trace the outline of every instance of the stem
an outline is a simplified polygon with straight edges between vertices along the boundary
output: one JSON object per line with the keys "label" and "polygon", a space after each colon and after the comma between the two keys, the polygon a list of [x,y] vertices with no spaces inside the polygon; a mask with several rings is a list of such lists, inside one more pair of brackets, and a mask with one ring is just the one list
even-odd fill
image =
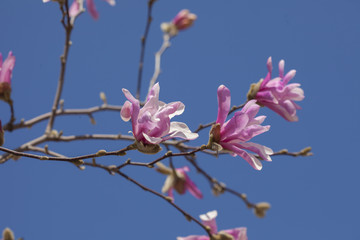
{"label": "stem", "polygon": [[69,11],[68,0],[66,0],[65,3],[65,11],[63,5],[60,7],[63,14],[62,20],[61,21],[64,27],[66,35],[65,38],[65,44],[63,53],[60,58],[61,66],[57,89],[49,121],[47,126],[45,132],[48,136],[50,134],[53,127],[56,115],[56,112],[58,108],[63,88],[65,75],[66,65],[69,51],[71,43],[70,38],[73,27],[70,21]]}
{"label": "stem", "polygon": [[139,99],[140,99],[140,95],[142,78],[143,68],[145,51],[146,43],[147,38],[149,30],[151,25],[152,19],[152,11],[153,3],[157,0],[149,0],[148,3],[147,21],[146,24],[144,35],[141,38],[141,49],[139,65],[138,76],[137,87],[136,98]]}
{"label": "stem", "polygon": [[117,173],[129,181],[133,183],[144,190],[145,191],[149,192],[165,200],[171,205],[185,216],[187,220],[191,221],[191,220],[195,222],[201,227],[205,230],[209,237],[211,237],[210,229],[205,226],[199,221],[181,208],[172,201],[172,199],[165,196],[143,185],[135,180],[131,178],[127,175],[121,172],[122,171],[117,171]]}
{"label": "stem", "polygon": [[149,89],[148,91],[149,93],[151,89],[157,80],[160,74],[161,70],[161,57],[164,52],[170,47],[170,35],[166,33],[165,33],[163,37],[163,43],[161,47],[157,53],[155,55],[155,67],[153,75],[149,85]]}
{"label": "stem", "polygon": [[[89,115],[96,112],[105,111],[113,111],[120,112],[122,107],[121,105],[108,105],[102,104],[104,105],[81,109],[57,109],[56,113],[55,114],[56,116],[65,115]],[[23,120],[22,119],[20,123],[15,124],[12,126],[12,130],[28,127],[32,127],[33,125],[43,121],[50,118],[52,114],[52,112],[48,112],[38,116],[26,121]],[[5,127],[4,125],[4,130],[6,130],[10,131],[10,128],[6,125]]]}

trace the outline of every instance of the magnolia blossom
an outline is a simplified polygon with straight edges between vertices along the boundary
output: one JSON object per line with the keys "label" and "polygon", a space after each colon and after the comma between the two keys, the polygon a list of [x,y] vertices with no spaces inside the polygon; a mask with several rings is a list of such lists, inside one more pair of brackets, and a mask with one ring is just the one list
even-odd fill
{"label": "magnolia blossom", "polygon": [[218,148],[215,150],[221,150],[221,148],[228,150],[234,156],[238,155],[245,159],[254,169],[261,170],[262,166],[260,160],[251,153],[244,150],[248,150],[258,154],[263,159],[267,161],[271,161],[270,155],[274,152],[269,148],[256,143],[248,142],[249,140],[258,135],[269,130],[270,126],[269,125],[265,126],[259,125],[265,120],[266,116],[261,116],[255,117],[259,110],[260,106],[256,104],[256,100],[252,100],[248,101],[241,111],[236,112],[232,118],[225,122],[230,109],[231,97],[229,89],[223,85],[219,86],[217,93],[218,95],[218,114],[216,123],[212,128],[210,132],[213,138],[214,143],[213,147]]}
{"label": "magnolia blossom", "polygon": [[[217,217],[217,211],[215,210],[202,215],[200,215],[200,220],[201,218],[203,224],[206,226],[210,227],[210,231],[213,236],[213,239],[230,240],[247,240],[247,229],[244,227],[237,228],[225,230],[222,230],[218,232],[215,218]],[[201,235],[190,235],[192,236],[184,237],[177,237],[177,240],[210,240],[209,236]]]}
{"label": "magnolia blossom", "polygon": [[167,175],[167,177],[164,184],[162,188],[162,192],[164,193],[168,193],[169,196],[174,199],[173,193],[173,189],[175,189],[180,195],[185,194],[186,191],[188,191],[195,197],[199,199],[203,197],[201,192],[197,187],[194,182],[190,179],[186,173],[190,170],[187,166],[180,168],[176,168],[175,171],[172,169],[167,167],[161,163],[157,163],[157,167],[158,165],[157,171],[163,174]]}
{"label": "magnolia blossom", "polygon": [[[145,145],[156,145],[168,139],[177,137],[183,139],[192,140],[198,137],[198,133],[192,133],[186,124],[181,122],[170,122],[171,118],[184,112],[185,106],[181,101],[173,102],[167,104],[159,100],[159,95],[160,87],[158,83],[156,83],[149,92],[145,105],[140,110],[140,104],[138,100],[134,98],[132,94],[128,90],[123,88],[122,90],[125,96],[129,100],[124,103],[120,113],[121,117],[124,121],[129,121],[131,118],[132,124],[133,134],[136,140],[136,142]],[[142,149],[137,148],[141,151]]]}
{"label": "magnolia blossom", "polygon": [[197,16],[186,9],[183,9],[178,13],[172,21],[172,23],[176,26],[178,30],[183,30],[189,28],[197,18]]}
{"label": "magnolia blossom", "polygon": [[[84,0],[74,0],[74,1],[71,6],[69,12],[71,18],[72,16],[72,18],[78,15],[80,11],[81,11],[84,9],[83,4],[84,4]],[[99,18],[99,14],[96,9],[95,5],[94,0],[86,0],[86,5],[88,10],[90,14],[94,19],[98,19]],[[115,0],[104,0],[107,2],[112,6],[113,6],[116,4]]]}
{"label": "magnolia blossom", "polygon": [[161,24],[161,29],[165,32],[173,36],[177,35],[179,30],[184,30],[192,26],[194,22],[197,18],[197,16],[186,9],[183,9],[177,14],[171,22],[166,22]]}
{"label": "magnolia blossom", "polygon": [[296,83],[288,84],[289,81],[295,76],[296,72],[295,70],[291,70],[286,74],[284,74],[284,67],[285,63],[283,59],[279,63],[279,77],[271,79],[272,69],[272,60],[270,56],[267,62],[268,73],[264,80],[260,80],[258,88],[254,97],[257,101],[260,104],[269,108],[274,111],[280,115],[285,119],[289,121],[298,121],[298,118],[296,114],[296,110],[302,108],[293,101],[300,101],[304,99],[304,91],[300,88],[300,84]]}
{"label": "magnolia blossom", "polygon": [[10,97],[11,89],[11,84],[12,72],[15,65],[15,56],[13,56],[11,51],[10,51],[5,61],[3,62],[2,54],[0,52],[0,99],[5,100],[3,101],[9,102],[11,101]]}

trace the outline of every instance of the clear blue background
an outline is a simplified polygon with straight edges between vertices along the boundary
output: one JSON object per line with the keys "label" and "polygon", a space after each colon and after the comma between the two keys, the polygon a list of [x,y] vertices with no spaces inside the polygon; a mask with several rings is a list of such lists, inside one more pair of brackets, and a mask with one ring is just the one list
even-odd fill
{"label": "clear blue background", "polygon": [[[154,4],[154,19],[149,36],[146,51],[142,97],[144,98],[154,65],[154,54],[161,45],[162,35],[159,26],[161,22],[168,21],[181,9],[187,8],[198,15],[198,19],[192,28],[178,35],[162,59],[162,73],[159,79],[161,88],[160,97],[165,102],[181,100],[186,106],[185,113],[173,120],[186,122],[193,130],[200,124],[215,120],[217,112],[216,88],[223,83],[231,90],[233,105],[243,103],[250,84],[267,75],[266,60],[272,55],[276,76],[278,60],[285,59],[285,70],[296,69],[297,74],[293,82],[301,83],[307,97],[299,104],[304,108],[298,112],[300,122],[290,123],[267,109],[261,109],[261,114],[269,116],[264,123],[272,125],[270,131],[253,140],[277,151],[284,148],[295,151],[311,145],[315,156],[306,158],[274,157],[272,163],[265,163],[262,171],[254,171],[243,159],[226,156],[216,159],[203,154],[198,155],[199,164],[207,171],[228,186],[248,195],[252,202],[268,201],[273,205],[265,219],[257,219],[240,199],[228,194],[217,197],[212,196],[206,179],[191,169],[190,176],[204,193],[204,200],[197,200],[190,195],[176,196],[176,203],[195,216],[217,208],[219,229],[247,226],[249,240],[282,239],[286,240],[319,239],[360,239],[359,224],[360,205],[359,180],[359,102],[360,10],[360,2],[355,0],[316,0],[290,1],[286,0],[160,1]],[[0,166],[0,230],[10,226],[17,237],[23,237],[27,240],[100,239],[174,239],[178,236],[205,233],[196,224],[187,222],[183,216],[168,204],[118,176],[112,176],[98,169],[79,170],[71,164],[22,158],[18,161],[10,161]],[[135,94],[140,45],[146,19],[147,5],[145,0],[119,0],[114,8],[104,2],[96,0],[96,5],[101,17],[95,22],[87,12],[77,20],[73,35],[63,96],[66,108],[85,108],[100,105],[99,92],[104,90],[110,104],[122,105],[125,100],[121,90],[124,86]],[[41,0],[0,0],[0,51],[5,57],[11,49],[16,57],[16,64],[13,74],[13,96],[17,119],[30,119],[51,109],[59,72],[59,57],[63,50],[64,35],[60,20],[61,15],[56,2],[43,4]],[[64,131],[64,135],[91,133],[127,133],[131,128],[130,123],[124,123],[116,112],[95,113],[96,125],[92,125],[86,116],[58,117],[55,123],[55,129]],[[50,149],[71,156],[93,153],[100,149],[113,150],[120,149],[129,143],[121,141],[83,141],[68,143],[48,143]],[[126,173],[160,192],[165,177],[150,169],[131,167],[123,169]],[[30,129],[22,129],[5,135],[7,148],[13,148],[42,134],[46,125],[44,121]],[[106,164],[118,164],[128,157],[141,162],[152,159],[132,152],[124,158],[108,157],[97,161]],[[9,120],[9,109],[5,103],[0,103],[2,122]],[[208,134],[206,129],[194,144],[206,143]],[[175,158],[175,166],[181,167],[187,163],[185,159]]]}

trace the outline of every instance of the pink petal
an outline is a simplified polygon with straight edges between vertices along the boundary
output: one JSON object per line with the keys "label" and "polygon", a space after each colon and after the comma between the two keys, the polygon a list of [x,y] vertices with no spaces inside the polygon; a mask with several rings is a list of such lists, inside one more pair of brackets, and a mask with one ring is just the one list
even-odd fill
{"label": "pink petal", "polygon": [[194,182],[190,179],[186,173],[184,171],[183,175],[184,173],[185,181],[185,187],[190,193],[191,194],[195,197],[202,200],[203,196],[201,192],[197,187]]}
{"label": "pink petal", "polygon": [[272,64],[272,59],[270,56],[267,61],[268,74],[266,76],[261,84],[261,87],[265,86],[271,78],[272,70],[273,69]]}
{"label": "pink petal", "polygon": [[280,78],[283,78],[284,76],[284,67],[285,63],[284,60],[280,60],[279,65],[279,74]]}
{"label": "pink petal", "polygon": [[271,103],[277,104],[278,102],[278,101],[272,93],[271,91],[267,90],[263,91],[261,91],[257,92],[256,96],[256,100],[258,100],[261,104],[264,101],[269,102],[273,102]]}
{"label": "pink petal", "polygon": [[234,240],[248,240],[247,235],[247,228],[243,227],[239,228],[238,228],[226,230],[222,230],[222,232],[225,232],[233,236],[234,238]]}
{"label": "pink petal", "polygon": [[235,144],[222,143],[221,144],[225,149],[229,150],[238,155],[244,159],[256,170],[260,170],[262,169],[262,165],[259,159],[257,159],[254,155],[247,152],[234,145]]}
{"label": "pink petal", "polygon": [[0,82],[3,83],[7,83],[11,86],[11,82],[12,72],[15,65],[15,56],[13,56],[11,51],[10,51],[7,58],[5,60],[1,66],[0,64]]}
{"label": "pink petal", "polygon": [[115,0],[103,0],[106,1],[109,5],[113,6],[117,5],[116,4]]}
{"label": "pink petal", "polygon": [[76,0],[74,0],[70,7],[69,12],[70,17],[75,17],[79,12],[80,7],[78,1]]}
{"label": "pink petal", "polygon": [[142,133],[142,134],[147,141],[148,143],[153,144],[158,144],[162,142],[163,140],[162,138],[158,137],[152,137],[143,132]]}
{"label": "pink petal", "polygon": [[170,125],[169,136],[165,139],[175,138],[175,137],[184,139],[188,140],[192,140],[196,139],[199,135],[196,133],[192,133],[191,131],[185,123],[179,122],[171,122]]}
{"label": "pink petal", "polygon": [[140,109],[140,105],[138,100],[133,97],[133,96],[127,89],[123,88],[122,90],[125,96],[132,104],[132,117],[131,115],[132,125],[133,131],[135,136],[138,136],[138,118]]}
{"label": "pink petal", "polygon": [[87,7],[91,16],[96,20],[99,18],[99,15],[96,9],[95,5],[94,0],[86,0]]}
{"label": "pink petal", "polygon": [[242,130],[246,127],[249,121],[249,119],[247,115],[240,112],[236,112],[233,117],[222,126],[220,134],[221,134],[221,141],[229,141],[235,138],[240,135]]}
{"label": "pink petal", "polygon": [[255,117],[258,112],[260,108],[260,107],[257,103],[256,105],[256,100],[251,100],[246,103],[246,104],[240,112],[247,115],[249,119],[250,120],[251,120]]}
{"label": "pink petal", "polygon": [[127,122],[128,121],[131,119],[132,111],[132,104],[128,101],[126,101],[123,106],[121,110],[120,115],[123,121]]}
{"label": "pink petal", "polygon": [[[277,104],[264,103],[264,105],[272,110],[277,113],[285,119],[292,122],[297,121],[298,121],[298,117],[295,115],[293,115],[289,114],[289,113],[283,105]],[[294,108],[296,108],[295,106],[294,104]]]}
{"label": "pink petal", "polygon": [[146,102],[147,101],[151,98],[154,98],[158,100],[159,99],[159,95],[160,89],[159,83],[156,83],[151,89],[148,94],[147,98]]}
{"label": "pink petal", "polygon": [[296,70],[292,70],[288,72],[283,79],[283,81],[282,81],[284,86],[293,78],[294,78],[296,74]]}
{"label": "pink petal", "polygon": [[247,127],[241,132],[242,133],[236,135],[236,138],[242,141],[243,142],[248,141],[254,137],[267,131],[270,129],[270,125],[263,126],[261,125],[251,125]]}
{"label": "pink petal", "polygon": [[304,99],[304,93],[303,89],[299,88],[300,84],[294,83],[286,86],[286,89],[285,89],[283,98],[295,101],[300,101]]}
{"label": "pink petal", "polygon": [[248,142],[244,142],[242,143],[236,143],[235,145],[240,148],[246,149],[258,154],[260,157],[267,161],[272,161],[270,155],[273,154],[273,150],[267,147],[256,143]]}
{"label": "pink petal", "polygon": [[217,213],[216,209],[205,214],[200,215],[200,219],[201,219],[203,224],[210,227],[211,230],[209,231],[213,234],[216,234],[217,232],[217,226],[216,221]]}
{"label": "pink petal", "polygon": [[209,240],[209,237],[207,236],[202,236],[194,235],[190,235],[192,236],[184,237],[177,237],[177,240]]}
{"label": "pink petal", "polygon": [[220,85],[218,88],[217,92],[218,98],[218,114],[216,122],[217,123],[223,124],[225,121],[229,112],[230,108],[231,101],[231,97],[229,89],[223,85]]}

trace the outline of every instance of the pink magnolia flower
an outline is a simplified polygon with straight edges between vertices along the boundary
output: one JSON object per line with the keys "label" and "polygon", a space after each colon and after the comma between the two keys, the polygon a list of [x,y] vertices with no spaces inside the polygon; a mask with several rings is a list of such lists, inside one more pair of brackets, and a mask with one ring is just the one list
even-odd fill
{"label": "pink magnolia flower", "polygon": [[183,30],[189,28],[197,18],[197,16],[186,9],[183,9],[178,13],[172,21],[172,23],[176,26],[178,30]]}
{"label": "pink magnolia flower", "polygon": [[[80,10],[81,12],[84,8],[83,5],[84,0],[74,0],[74,1],[70,7],[69,13],[70,15],[70,17],[74,17],[78,15],[79,13]],[[90,14],[95,20],[99,18],[99,14],[96,9],[95,5],[94,0],[86,0],[86,4],[89,12]],[[115,6],[116,3],[115,0],[104,0],[110,4],[111,6]],[[44,1],[48,1],[50,0],[46,0]]]}
{"label": "pink magnolia flower", "polygon": [[258,135],[269,130],[270,126],[269,125],[265,126],[259,125],[265,120],[266,116],[261,116],[255,117],[259,110],[260,106],[256,104],[256,100],[252,100],[248,101],[241,111],[236,112],[232,118],[226,122],[225,121],[228,115],[230,109],[231,97],[229,89],[223,85],[219,86],[217,93],[218,95],[218,114],[216,123],[212,128],[210,132],[217,147],[225,149],[231,152],[231,155],[235,156],[238,155],[245,159],[254,169],[261,170],[262,166],[260,160],[251,153],[244,150],[248,150],[258,154],[263,159],[267,161],[271,161],[270,155],[274,152],[269,148],[256,143],[248,142],[249,140]]}
{"label": "pink magnolia flower", "polygon": [[[247,230],[245,227],[235,228],[234,229],[222,230],[218,232],[215,218],[217,217],[217,211],[215,210],[199,216],[202,221],[202,223],[206,226],[210,227],[210,231],[213,236],[214,234],[214,239],[235,240],[247,240]],[[201,235],[190,235],[192,236],[184,237],[177,237],[177,240],[210,240],[209,236]]]}
{"label": "pink magnolia flower", "polygon": [[175,189],[180,195],[185,194],[186,191],[188,191],[195,197],[199,199],[201,199],[203,196],[201,192],[197,187],[194,182],[190,179],[186,173],[190,171],[189,167],[186,166],[181,168],[176,168],[174,173],[173,169],[167,167],[161,163],[157,163],[157,167],[158,165],[157,171],[163,174],[167,175],[167,177],[164,184],[162,188],[162,192],[164,193],[168,193],[169,196],[174,199],[173,193],[173,189]]}
{"label": "pink magnolia flower", "polygon": [[186,9],[183,9],[177,14],[171,22],[166,22],[161,24],[161,28],[164,32],[169,34],[171,36],[175,36],[177,35],[179,30],[184,30],[192,26],[194,22],[197,18],[197,16]]}
{"label": "pink magnolia flower", "polygon": [[10,51],[5,61],[3,62],[2,54],[0,52],[0,99],[2,99],[7,102],[11,101],[10,97],[11,89],[11,84],[12,72],[15,65],[15,56],[13,56],[11,51]]}
{"label": "pink magnolia flower", "polygon": [[156,83],[149,92],[145,105],[140,110],[140,104],[138,100],[134,98],[132,94],[128,90],[123,88],[122,90],[125,96],[129,100],[124,103],[120,113],[121,117],[124,121],[129,121],[131,118],[132,124],[133,134],[137,142],[146,145],[151,145],[158,144],[168,139],[177,137],[183,139],[192,140],[198,137],[198,133],[192,133],[186,124],[181,122],[170,122],[171,118],[184,112],[185,106],[181,101],[173,102],[167,104],[159,100],[159,95],[160,87],[158,83]]}
{"label": "pink magnolia flower", "polygon": [[289,121],[298,121],[298,118],[296,114],[296,110],[302,108],[293,101],[300,101],[304,99],[304,91],[300,88],[300,84],[296,83],[288,84],[289,81],[295,76],[296,72],[295,70],[291,70],[286,74],[284,76],[284,67],[285,63],[283,59],[279,63],[279,77],[271,79],[272,69],[272,60],[270,56],[267,62],[268,73],[264,80],[260,82],[259,89],[254,97],[258,103],[269,108],[277,113],[285,119]]}

